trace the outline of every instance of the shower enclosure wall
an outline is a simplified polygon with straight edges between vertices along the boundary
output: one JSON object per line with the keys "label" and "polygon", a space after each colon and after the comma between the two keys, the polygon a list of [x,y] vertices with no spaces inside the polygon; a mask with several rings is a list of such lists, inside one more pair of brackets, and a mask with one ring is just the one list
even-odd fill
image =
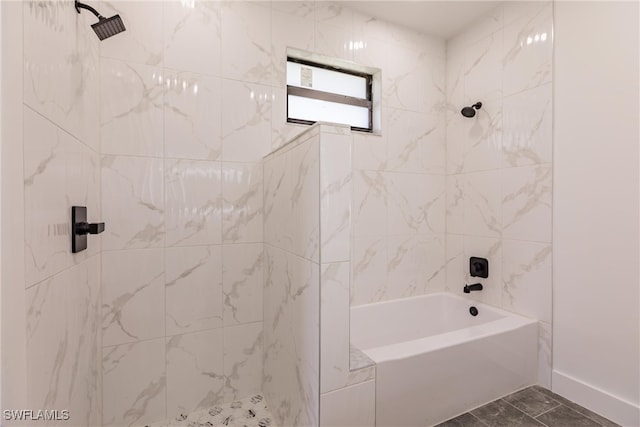
{"label": "shower enclosure wall", "polygon": [[[551,25],[546,3],[503,6],[450,44],[330,2],[115,2],[100,4],[101,13],[121,16],[128,30],[100,43],[89,27],[95,18],[77,14],[70,0],[2,4],[13,11],[10,38],[16,46],[11,63],[16,70],[17,131],[6,139],[14,181],[2,181],[12,193],[11,247],[2,249],[14,262],[3,262],[3,275],[13,272],[11,280],[3,281],[3,329],[11,318],[11,334],[3,334],[3,358],[5,378],[13,377],[11,402],[17,408],[71,408],[76,425],[131,425],[159,420],[263,390],[277,417],[311,424],[328,420],[322,402],[348,401],[344,394],[372,397],[372,368],[349,375],[348,306],[447,290],[459,292],[464,283],[460,262],[467,251],[492,253],[492,265],[511,271],[508,294],[499,275],[486,284],[488,302],[507,307],[531,316],[548,304],[526,286],[535,279],[512,268],[541,258],[544,284],[549,241],[523,245],[518,241],[500,240],[492,228],[489,235],[453,231],[460,217],[469,231],[484,212],[480,203],[488,199],[495,212],[524,195],[518,188],[540,189],[535,207],[512,205],[515,212],[545,212],[550,160],[523,146],[513,167],[484,171],[483,166],[447,169],[459,159],[490,158],[507,134],[500,131],[506,108],[516,117],[529,117],[529,105],[540,106],[542,126],[536,120],[519,122],[525,135],[547,130],[546,79],[532,86],[512,76],[546,74],[549,44],[527,44],[527,38],[542,34],[537,22]],[[314,128],[318,150],[315,174],[318,185],[291,188],[297,202],[283,231],[308,230],[285,235],[271,234],[273,214],[284,205],[263,203],[263,192],[273,186],[268,165],[296,150],[276,151],[263,162],[262,158],[307,129],[286,123],[285,59],[287,46],[382,69],[382,134],[345,133],[341,127]],[[321,225],[324,196],[321,177],[349,157],[322,152],[323,136],[346,139],[350,150],[350,223],[342,216]],[[87,205],[89,220],[106,222],[105,234],[90,237],[88,251],[70,255],[69,212],[71,205]],[[484,88],[498,88],[503,75],[523,89],[509,96],[485,96]],[[497,177],[504,170],[520,179],[517,188],[502,195]],[[481,100],[484,105],[473,120],[459,116],[460,107]],[[507,224],[510,232],[526,225],[520,213]],[[505,257],[493,255],[504,244],[521,248]],[[333,247],[332,228],[347,241]],[[454,201],[464,201],[465,213],[458,218]],[[295,327],[295,340],[287,341],[287,327]],[[279,371],[293,372],[280,385]],[[455,111],[456,119],[445,120],[445,111]],[[289,265],[290,277],[279,266]]]}
{"label": "shower enclosure wall", "polygon": [[321,394],[347,386],[349,370],[349,327],[350,239],[352,179],[351,168],[351,132],[349,128],[327,125],[316,125],[264,159],[265,245],[265,333],[264,392],[279,425],[314,426],[323,424]]}

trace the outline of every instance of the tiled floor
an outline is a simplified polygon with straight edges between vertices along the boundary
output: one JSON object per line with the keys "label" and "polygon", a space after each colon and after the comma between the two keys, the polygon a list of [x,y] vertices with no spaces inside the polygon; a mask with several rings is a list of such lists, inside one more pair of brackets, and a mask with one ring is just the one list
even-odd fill
{"label": "tiled floor", "polygon": [[263,395],[258,394],[244,399],[202,410],[179,416],[174,419],[144,425],[146,427],[253,427],[275,427],[272,421],[272,417]]}
{"label": "tiled floor", "polygon": [[580,406],[544,388],[537,386],[533,386],[492,402],[438,425],[437,427],[513,427],[517,426],[526,427],[612,427],[619,426],[611,421]]}

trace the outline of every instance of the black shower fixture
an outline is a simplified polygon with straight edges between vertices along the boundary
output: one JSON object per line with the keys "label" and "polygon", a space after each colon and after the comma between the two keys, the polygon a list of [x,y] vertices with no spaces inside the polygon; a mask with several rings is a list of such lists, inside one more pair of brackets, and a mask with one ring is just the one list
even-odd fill
{"label": "black shower fixture", "polygon": [[475,116],[476,114],[476,110],[478,110],[482,107],[482,103],[481,102],[477,102],[471,106],[469,106],[462,108],[461,113],[464,117],[471,118]]}
{"label": "black shower fixture", "polygon": [[109,18],[105,18],[92,7],[75,0],[75,8],[78,14],[81,8],[88,10],[94,14],[100,21],[91,25],[96,34],[101,41],[107,38],[126,30],[126,29],[119,15],[115,15]]}

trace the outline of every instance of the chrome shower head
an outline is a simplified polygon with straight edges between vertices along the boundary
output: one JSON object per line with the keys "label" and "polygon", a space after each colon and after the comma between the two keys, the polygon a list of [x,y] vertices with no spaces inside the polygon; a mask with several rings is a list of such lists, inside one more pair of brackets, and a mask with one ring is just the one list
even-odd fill
{"label": "chrome shower head", "polygon": [[471,106],[469,106],[462,108],[461,113],[464,117],[471,118],[475,116],[476,112],[476,110],[480,109],[482,107],[482,103],[481,102],[477,102]]}
{"label": "chrome shower head", "polygon": [[107,38],[126,30],[126,29],[119,15],[115,15],[111,17],[107,18],[104,17],[100,14],[92,7],[75,0],[75,8],[78,13],[80,13],[80,8],[88,10],[94,14],[100,21],[91,25],[92,28],[101,41]]}

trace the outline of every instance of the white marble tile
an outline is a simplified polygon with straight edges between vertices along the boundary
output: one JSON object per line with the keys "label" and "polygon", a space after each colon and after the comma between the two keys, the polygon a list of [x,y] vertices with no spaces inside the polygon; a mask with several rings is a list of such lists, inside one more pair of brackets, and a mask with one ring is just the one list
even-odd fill
{"label": "white marble tile", "polygon": [[551,226],[552,216],[552,167],[548,165],[504,169],[501,173],[502,188],[503,238],[544,242],[551,242],[552,236]]}
{"label": "white marble tile", "polygon": [[220,78],[187,72],[172,72],[166,71],[164,117],[164,142],[165,156],[171,158],[206,160],[218,160],[222,157],[221,125],[222,115]]}
{"label": "white marble tile", "polygon": [[27,402],[35,407],[61,407],[68,403],[63,395],[69,384],[69,360],[71,356],[68,352],[69,344],[67,311],[68,303],[68,289],[64,282],[68,277],[68,269],[62,273],[28,289],[26,293],[27,319],[27,356],[26,367],[31,372],[39,372],[39,376],[31,374],[27,378]]}
{"label": "white marble tile", "polygon": [[99,149],[98,129],[99,125],[99,71],[98,40],[89,25],[95,21],[94,17],[90,14],[77,15],[73,9],[73,4],[68,1],[57,0],[44,2],[34,1],[24,1],[24,99],[25,103],[95,150]]}
{"label": "white marble tile", "polygon": [[542,8],[535,9],[511,24],[506,26],[504,30],[504,51],[503,55],[504,77],[503,87],[505,95],[516,93],[550,82],[552,77],[553,33],[553,5],[549,2]]}
{"label": "white marble tile", "polygon": [[274,12],[280,12],[290,14],[301,18],[305,18],[313,20],[315,19],[315,1],[280,0],[276,0],[271,2],[271,7]]}
{"label": "white marble tile", "polygon": [[271,10],[267,7],[263,7],[254,2],[223,2],[221,9],[221,38],[222,54],[221,73],[226,78],[240,80],[247,82],[266,84],[271,84],[271,48],[270,44],[271,28]]}
{"label": "white marble tile", "polygon": [[223,362],[223,333],[222,329],[218,329],[166,337],[166,370],[167,392],[167,417],[175,417],[181,414],[187,414],[192,411],[207,408],[224,401],[223,394],[224,381]]}
{"label": "white marble tile", "polygon": [[319,269],[317,264],[270,246],[266,246],[264,336],[264,372],[263,389],[277,423],[281,425],[311,426],[318,425],[319,385],[319,350],[320,332]]}
{"label": "white marble tile", "polygon": [[452,292],[458,294],[464,287],[469,264],[469,260],[465,258],[464,241],[465,237],[463,235],[447,234],[446,237],[446,282],[445,291]]}
{"label": "white marble tile", "polygon": [[418,111],[419,104],[423,102],[420,98],[421,95],[418,89],[421,81],[419,62],[419,58],[413,48],[400,43],[395,43],[391,42],[387,46],[385,54],[386,56],[385,62],[377,66],[384,67],[382,75],[383,83],[382,81],[383,91],[382,96],[383,106],[387,106],[412,111]]}
{"label": "white marble tile", "polygon": [[[427,44],[430,37],[414,29],[410,29],[404,25],[396,24],[388,22],[387,24],[388,38],[391,42],[412,48],[416,48],[417,44],[419,46]],[[443,52],[440,56],[444,56]]]}
{"label": "white marble tile", "polygon": [[241,244],[223,245],[224,256],[223,261],[223,310],[225,326],[239,324],[262,321],[263,317],[263,278],[264,256],[262,243],[252,243],[250,244]]}
{"label": "white marble tile", "polygon": [[[271,18],[271,63],[273,74],[272,86],[282,88],[286,88],[286,71],[287,49],[292,48],[298,49],[309,52],[313,52],[315,43],[315,25],[313,19],[313,11],[311,11],[311,16],[298,15],[297,12],[305,13],[305,5],[300,5],[300,9],[294,7],[294,9],[284,13],[276,10],[277,7],[274,3]],[[275,2],[281,5],[294,2]]]}
{"label": "white marble tile", "polygon": [[166,246],[179,246],[217,244],[222,242],[222,187],[221,166],[220,162],[181,160],[175,160],[169,159],[165,161],[166,188],[165,203]]}
{"label": "white marble tile", "polygon": [[335,427],[348,426],[371,427],[375,426],[375,381],[372,380],[334,391],[321,395],[320,408],[320,425],[324,427],[327,426],[337,426]]}
{"label": "white marble tile", "polygon": [[503,100],[504,115],[503,120],[503,148],[502,167],[508,167],[521,166],[535,164],[552,163],[552,84],[546,84],[537,88],[508,97]]}
{"label": "white marble tile", "polygon": [[356,170],[353,173],[353,190],[352,219],[353,223],[352,230],[352,234],[357,237],[366,236],[376,236],[386,234],[388,222],[387,219],[387,208],[389,200],[388,178],[385,172]]}
{"label": "white marble tile", "polygon": [[159,420],[166,418],[166,382],[165,359],[165,338],[160,338],[151,340],[103,348],[102,358],[103,368],[103,426],[124,426],[137,425]]}
{"label": "white marble tile", "polygon": [[[369,67],[377,68],[382,70],[382,78],[386,69],[386,52],[391,49],[392,45],[387,34],[382,37],[372,38],[361,35],[361,31],[366,31],[365,27],[361,28],[354,27],[351,39],[354,44],[346,46],[352,46],[352,59],[355,63]],[[381,96],[385,96],[385,87],[383,82]],[[365,26],[368,24],[360,23]]]}
{"label": "white marble tile", "polygon": [[320,174],[319,139],[314,139],[293,148],[288,152],[287,173],[291,178],[291,187],[289,195],[284,197],[290,197],[291,213],[289,220],[292,224],[291,232],[292,242],[291,247],[294,254],[316,262],[319,260],[320,234]]}
{"label": "white marble tile", "polygon": [[327,56],[333,58],[337,58],[349,61],[353,59],[353,41],[351,37],[351,32],[350,28],[337,26],[323,22],[316,22],[315,27],[315,53]]}
{"label": "white marble tile", "polygon": [[320,210],[320,219],[322,262],[328,263],[348,260],[350,255],[352,184],[351,135],[339,135],[322,132],[320,144]]}
{"label": "white marble tile", "polygon": [[353,39],[359,41],[366,41],[368,45],[372,40],[387,41],[391,41],[393,40],[390,34],[389,27],[391,24],[383,19],[377,18],[354,10],[352,18],[352,29]]}
{"label": "white marble tile", "polygon": [[270,123],[272,111],[272,96],[270,87],[243,82],[222,79],[222,130],[223,160],[239,162],[254,162],[258,161],[271,150],[271,134]]}
{"label": "white marble tile", "polygon": [[358,384],[367,381],[376,379],[376,369],[375,365],[371,365],[366,367],[355,370],[350,371],[347,382],[347,386]]}
{"label": "white marble tile", "polygon": [[101,115],[100,128],[101,150],[102,154],[136,155],[162,157],[164,144],[163,127],[164,80],[162,68],[136,64],[107,59],[101,59],[100,83],[101,95]]}
{"label": "white marble tile", "polygon": [[507,240],[503,240],[502,278],[503,282],[503,307],[511,311],[535,318],[542,322],[551,323],[552,309],[552,249],[551,244]]}
{"label": "white marble tile", "polygon": [[498,32],[488,36],[476,42],[471,43],[466,46],[465,57],[465,93],[467,102],[475,102],[480,99],[483,103],[489,103],[490,101],[499,100],[502,96],[502,81],[503,77],[502,56],[503,42],[502,37],[502,33]]}
{"label": "white marble tile", "polygon": [[547,7],[552,2],[548,0],[534,0],[532,1],[504,2],[503,6],[504,10],[504,24],[506,26],[517,20],[526,16],[535,16],[543,9]]}
{"label": "white marble tile", "polygon": [[224,162],[222,167],[223,208],[222,227],[222,239],[224,243],[238,243],[261,242],[263,238],[263,217],[262,164],[258,163],[249,164]]}
{"label": "white marble tile", "polygon": [[388,279],[384,297],[385,300],[407,297],[420,294],[423,287],[423,281],[425,278],[420,276],[420,271],[425,263],[426,257],[426,247],[420,244],[417,237],[413,236],[389,236],[387,246],[388,260],[387,265],[388,275]]}
{"label": "white marble tile", "polygon": [[[77,422],[87,426],[98,426],[101,421],[99,302],[100,267],[99,256],[95,256],[28,289],[26,294],[27,308],[26,314],[27,358],[27,405],[34,408],[63,408],[69,410]],[[67,423],[61,422],[49,425],[62,425]]]}
{"label": "white marble tile", "polygon": [[548,323],[539,322],[538,351],[538,384],[550,390],[551,385],[552,369],[552,325]]}
{"label": "white marble tile", "polygon": [[389,133],[387,137],[388,151],[388,170],[402,172],[424,172],[443,173],[445,164],[445,136],[441,114],[433,113],[426,114],[395,109],[388,109],[386,116],[386,127]]}
{"label": "white marble tile", "polygon": [[[221,12],[222,2],[202,1],[189,3],[184,1],[170,0],[164,2],[164,63],[165,67],[196,72],[211,75],[219,75],[221,67]],[[197,43],[197,50],[193,47]]]}
{"label": "white marble tile", "polygon": [[[447,124],[447,172],[452,173],[471,172],[496,169],[500,167],[503,133],[503,114],[502,103],[499,99],[483,103],[481,109],[477,111],[476,116],[472,118],[466,118],[459,113],[463,105],[451,106],[456,109],[451,112],[450,119]],[[471,101],[468,105],[477,101]]]}
{"label": "white marble tile", "polygon": [[138,341],[165,336],[164,314],[165,302],[164,283],[165,279],[163,249],[142,249],[140,250],[108,251],[102,252],[102,324],[103,346],[108,346]]}
{"label": "white marble tile", "polygon": [[404,173],[388,173],[387,177],[389,196],[389,202],[387,206],[388,228],[389,235],[436,233],[445,232],[446,212],[445,175],[414,174]]}
{"label": "white marble tile", "polygon": [[365,370],[366,368],[375,367],[375,362],[361,350],[351,344],[350,347],[350,352],[349,356],[350,360],[350,369],[352,373],[359,370]]}
{"label": "white marble tile", "polygon": [[[443,113],[446,102],[446,60],[444,56],[440,57],[428,53],[422,50],[418,64],[419,80],[419,85],[418,89],[419,93],[418,101],[417,105],[418,111],[430,113]],[[438,44],[444,51],[444,41],[441,40]],[[443,118],[438,119],[443,120]]]}
{"label": "white marble tile", "polygon": [[352,256],[351,260],[352,266],[351,305],[357,305],[380,301],[385,299],[387,280],[387,265],[388,261],[387,254],[387,240],[386,236],[372,237],[354,237],[352,244]]}
{"label": "white marble tile", "polygon": [[77,414],[84,425],[93,426],[101,426],[102,410],[101,340],[100,321],[100,283],[101,267],[100,258],[96,255],[70,270],[71,279],[68,281],[69,289],[70,342],[77,350],[73,351],[71,378],[76,378],[69,390],[70,412]]}
{"label": "white marble tile", "polygon": [[141,248],[150,247],[159,247],[164,245],[164,194],[163,161],[158,159],[118,156],[103,156],[101,160],[102,174],[102,213],[105,229],[102,240],[104,250]]}
{"label": "white marble tile", "polygon": [[446,175],[446,197],[447,201],[446,208],[446,233],[463,234],[465,230],[464,221],[465,186],[465,175]]}
{"label": "white marble tile", "polygon": [[445,273],[446,269],[445,254],[445,241],[444,234],[440,235],[419,235],[389,236],[387,245],[388,259],[387,267],[388,273],[388,279],[385,300],[419,295],[443,290],[445,286]]}
{"label": "white marble tile", "polygon": [[171,335],[222,327],[223,323],[223,315],[222,302],[223,298],[222,287],[222,246],[202,246],[178,248],[167,248],[165,256],[166,270],[166,284],[165,288],[166,298],[165,310],[167,335]]}
{"label": "white marble tile", "polygon": [[502,208],[503,204],[500,194],[501,188],[504,183],[500,181],[502,177],[499,170],[478,172],[465,175],[464,194],[464,228],[465,234],[474,236],[497,237],[501,237],[502,225]]}
{"label": "white marble tile", "polygon": [[452,113],[457,114],[463,106],[465,99],[465,73],[465,61],[464,44],[456,45],[454,41],[447,41],[446,74],[446,102],[452,106]]}
{"label": "white marble tile", "polygon": [[353,170],[371,170],[382,171],[386,169],[388,164],[387,157],[387,146],[386,131],[382,135],[378,135],[363,133],[353,133],[353,145],[352,149],[353,165]]}
{"label": "white marble tile", "polygon": [[321,365],[320,392],[325,393],[345,386],[347,381],[350,368],[350,343],[349,339],[350,303],[350,262],[341,262],[337,263],[323,264],[321,270],[321,328],[320,355]]}
{"label": "white marble tile", "polygon": [[288,174],[287,159],[287,155],[276,155],[264,161],[263,172],[263,177],[264,181],[263,185],[264,221],[264,239],[265,243],[279,247],[283,249],[290,249],[292,244],[292,223],[287,219],[291,218],[291,206],[289,197],[292,177]]}
{"label": "white marble tile", "polygon": [[262,322],[258,322],[226,327],[224,331],[224,372],[225,376],[224,395],[224,401],[231,401],[260,391],[262,387],[263,367],[262,363],[263,351],[263,329]]}
{"label": "white marble tile", "polygon": [[158,66],[163,66],[163,2],[113,1],[103,1],[100,5],[100,12],[106,16],[111,16],[119,14],[127,31],[100,42],[100,53],[103,58],[111,58],[134,63]]}
{"label": "white marble tile", "polygon": [[418,236],[418,246],[424,248],[425,257],[415,260],[421,267],[418,274],[421,279],[423,288],[420,290],[423,294],[442,291],[446,289],[446,269],[447,265],[446,254],[446,236],[443,232],[436,234],[427,234]]}
{"label": "white marble tile", "polygon": [[351,9],[336,2],[316,2],[315,7],[315,19],[317,23],[320,23],[333,26],[338,28],[351,29],[353,21],[353,16],[354,12]]}
{"label": "white marble tile", "polygon": [[29,286],[84,260],[100,251],[101,236],[88,236],[88,250],[75,254],[71,253],[71,237],[70,222],[72,206],[86,206],[88,210],[88,220],[95,222],[101,221],[99,205],[99,157],[93,151],[40,115],[29,108],[24,107],[24,177],[25,229],[25,285]]}

